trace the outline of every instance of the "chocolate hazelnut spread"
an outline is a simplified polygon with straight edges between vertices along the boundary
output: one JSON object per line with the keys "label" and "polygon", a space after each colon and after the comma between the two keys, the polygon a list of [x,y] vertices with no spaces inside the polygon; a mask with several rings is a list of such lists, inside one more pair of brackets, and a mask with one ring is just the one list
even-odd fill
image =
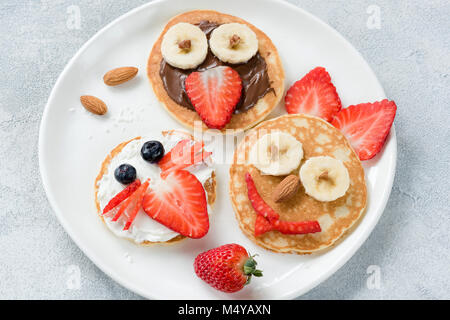
{"label": "chocolate hazelnut spread", "polygon": [[[195,69],[184,70],[171,66],[162,58],[160,69],[160,74],[164,87],[170,98],[180,105],[192,110],[195,110],[190,101],[185,90],[184,83],[187,76],[194,71],[203,71],[218,66],[229,66],[238,72],[241,78],[243,87],[241,99],[237,105],[234,113],[239,113],[247,111],[255,105],[259,99],[263,97],[270,91],[274,92],[269,79],[266,62],[262,56],[258,53],[247,62],[242,64],[232,64],[224,63],[214,56],[209,48],[204,62]],[[220,25],[213,22],[205,21],[201,21],[198,25],[205,34],[209,40],[212,31]]]}

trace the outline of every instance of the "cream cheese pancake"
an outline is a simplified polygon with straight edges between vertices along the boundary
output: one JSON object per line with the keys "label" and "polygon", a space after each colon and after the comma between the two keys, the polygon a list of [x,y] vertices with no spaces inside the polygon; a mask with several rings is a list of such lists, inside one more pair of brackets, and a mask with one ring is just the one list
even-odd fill
{"label": "cream cheese pancake", "polygon": [[[95,201],[98,213],[103,222],[116,236],[130,240],[141,245],[147,245],[157,243],[174,243],[185,239],[189,234],[183,235],[176,226],[165,221],[177,221],[175,216],[165,220],[154,219],[151,215],[154,211],[146,209],[152,208],[152,199],[147,200],[151,190],[157,190],[163,181],[164,169],[170,167],[164,157],[179,145],[187,141],[194,141],[190,134],[180,131],[166,131],[161,134],[150,137],[139,137],[122,143],[112,150],[103,162],[99,173],[95,181]],[[205,208],[204,212],[209,213],[216,197],[216,182],[215,173],[211,157],[198,159],[193,165],[184,165],[183,170],[173,170],[173,172],[182,171],[181,177],[189,179],[188,183],[193,184],[197,183],[203,194]],[[136,208],[133,219],[129,219],[133,211],[125,207],[124,214],[116,219],[115,218],[122,204],[118,205],[113,209],[104,215],[105,210],[116,198],[125,203],[130,197],[121,199],[118,195],[134,185],[137,181],[141,186],[148,180],[148,185],[141,197],[142,206]],[[190,197],[189,191],[197,191],[188,186],[182,193]],[[156,153],[161,158],[158,163],[151,158]],[[153,200],[160,207],[164,207],[164,203],[160,200]],[[146,141],[155,144],[150,148],[145,149]],[[195,208],[189,201],[194,197],[186,198],[185,202]],[[176,193],[180,190],[169,190],[168,194]],[[182,185],[185,180],[178,180],[177,184]],[[163,188],[168,189],[170,185],[166,182]],[[158,154],[159,150],[155,146],[159,146],[163,150]],[[127,181],[129,175],[132,178]],[[129,207],[133,205],[132,200]]]}

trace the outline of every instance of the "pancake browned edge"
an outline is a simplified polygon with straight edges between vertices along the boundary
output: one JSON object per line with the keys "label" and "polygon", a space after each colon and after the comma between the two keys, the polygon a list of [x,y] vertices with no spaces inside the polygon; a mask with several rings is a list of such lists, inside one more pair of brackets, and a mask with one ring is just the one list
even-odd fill
{"label": "pancake browned edge", "polygon": [[[132,141],[136,140],[141,139],[141,137],[138,137],[122,143],[113,149],[103,162],[99,173],[95,181],[94,187],[95,191],[95,202],[98,214],[102,221],[105,223],[98,198],[98,182],[102,179],[103,175],[107,173],[108,167],[111,161],[116,155],[120,153],[125,146]],[[214,204],[216,197],[216,178],[214,170],[211,177],[205,182],[203,186],[206,192],[208,205],[212,206]],[[147,246],[155,244],[174,244],[183,240],[187,238],[187,237],[180,235],[176,236],[176,237],[164,242],[157,242],[145,241],[138,244],[140,245]],[[184,132],[173,130],[162,132],[164,136],[174,133],[186,135],[187,138],[193,139],[193,136],[188,133]]]}
{"label": "pancake browned edge", "polygon": [[169,21],[158,39],[153,46],[148,62],[147,71],[150,82],[158,99],[165,107],[168,112],[178,121],[189,128],[193,129],[196,121],[201,121],[203,131],[208,129],[196,112],[178,104],[170,98],[165,89],[159,73],[162,59],[161,48],[161,43],[164,35],[171,26],[181,22],[196,24],[206,20],[220,24],[230,23],[234,22],[244,24],[251,28],[256,34],[259,42],[259,54],[265,59],[269,78],[271,86],[274,90],[269,92],[263,97],[259,99],[255,106],[245,112],[233,115],[230,121],[222,131],[224,134],[227,130],[242,131],[252,127],[264,119],[276,106],[282,98],[284,90],[284,72],[278,52],[276,48],[268,36],[254,26],[242,19],[237,17],[210,10],[194,10],[176,16]]}
{"label": "pancake browned edge", "polygon": [[[258,245],[275,252],[288,253],[307,254],[324,249],[332,245],[358,220],[365,210],[367,199],[367,195],[364,170],[358,157],[343,134],[327,122],[319,118],[302,114],[300,115],[287,115],[263,122],[248,133],[235,152],[233,162],[230,168],[229,192],[238,222],[241,229],[246,236]],[[300,166],[309,158],[326,155],[343,161],[349,173],[351,185],[344,196],[332,202],[320,202],[305,194],[303,185],[294,197],[284,202],[276,203],[271,199],[272,191],[284,177],[262,175],[259,170],[246,162],[250,148],[258,138],[273,130],[286,132],[292,135],[303,144],[304,156]],[[282,220],[293,221],[317,220],[323,230],[319,233],[303,235],[284,235],[277,231],[271,231],[258,237],[254,237],[254,227],[256,214],[248,198],[245,177],[246,172],[250,172],[261,196],[280,216]],[[299,167],[292,174],[299,175]]]}

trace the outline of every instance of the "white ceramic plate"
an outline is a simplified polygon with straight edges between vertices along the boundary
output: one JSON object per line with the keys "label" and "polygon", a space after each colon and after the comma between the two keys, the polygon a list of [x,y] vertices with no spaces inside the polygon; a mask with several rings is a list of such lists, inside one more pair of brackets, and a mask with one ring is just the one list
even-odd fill
{"label": "white ceramic plate", "polygon": [[[139,247],[128,241],[117,238],[105,227],[97,216],[94,204],[93,184],[101,163],[110,150],[122,141],[142,134],[181,127],[159,106],[146,77],[146,62],[152,46],[168,20],[175,15],[191,9],[212,9],[238,16],[247,20],[264,31],[273,41],[280,52],[286,73],[286,85],[290,85],[316,66],[324,66],[331,74],[344,106],[383,99],[385,95],[375,75],[360,54],[337,32],[310,14],[287,3],[273,0],[232,0],[222,1],[200,0],[154,1],[127,13],[103,29],[84,45],[66,67],[56,83],[44,112],[40,130],[39,154],[42,179],[49,200],[61,223],[76,243],[95,264],[119,283],[142,296],[159,299],[283,299],[294,298],[306,292],[330,276],[350,258],[366,239],[376,224],[384,209],[392,187],[396,161],[396,137],[393,129],[382,153],[373,160],[365,163],[369,197],[368,209],[356,228],[335,247],[323,253],[306,256],[275,254],[256,246],[243,235],[237,225],[228,195],[228,164],[218,166],[218,194],[209,234],[201,240],[188,240],[173,246]],[[195,276],[192,265],[196,253],[230,242],[242,244],[252,253],[257,253],[260,266],[264,271],[264,278],[255,279],[252,285],[235,294],[224,294],[209,287]],[[102,83],[102,75],[111,68],[126,65],[139,66],[139,77],[126,84],[111,89]],[[79,102],[79,97],[85,94],[100,96],[110,106],[107,117],[94,116],[84,111]],[[271,117],[284,113],[281,104]]]}

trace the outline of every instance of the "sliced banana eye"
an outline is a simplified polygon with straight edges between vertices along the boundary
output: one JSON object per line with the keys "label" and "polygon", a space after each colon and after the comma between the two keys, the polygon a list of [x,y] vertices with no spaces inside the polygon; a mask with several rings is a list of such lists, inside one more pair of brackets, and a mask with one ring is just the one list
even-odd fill
{"label": "sliced banana eye", "polygon": [[215,56],[224,62],[233,64],[244,63],[251,59],[258,51],[258,40],[256,35],[246,24],[232,23],[220,25],[212,32],[209,43],[211,50]]}
{"label": "sliced banana eye", "polygon": [[172,66],[182,69],[190,69],[195,68],[205,60],[208,50],[208,42],[205,33],[197,26],[187,23],[178,23],[170,28],[164,35],[161,45],[161,53],[166,62]]}
{"label": "sliced banana eye", "polygon": [[326,156],[322,156],[318,157],[314,157],[307,160],[300,169],[300,179],[305,189],[306,194],[307,194],[319,201],[327,202],[329,201],[333,201],[345,195],[350,185],[350,181],[348,171],[342,161]]}
{"label": "sliced banana eye", "polygon": [[265,135],[259,138],[249,153],[249,162],[252,164],[264,174],[278,176],[287,175],[297,168],[298,168],[303,157],[303,146],[296,138],[289,134],[277,131]]}

